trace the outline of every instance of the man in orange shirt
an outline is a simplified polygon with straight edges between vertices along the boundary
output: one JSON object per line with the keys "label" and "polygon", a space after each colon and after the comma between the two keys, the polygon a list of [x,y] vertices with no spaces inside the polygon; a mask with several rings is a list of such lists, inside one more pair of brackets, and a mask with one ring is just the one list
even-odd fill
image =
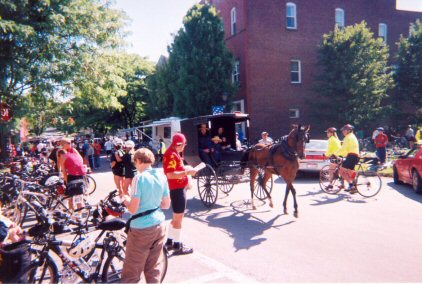
{"label": "man in orange shirt", "polygon": [[94,151],[94,166],[95,168],[99,168],[100,166],[100,157],[102,148],[100,142],[96,140],[94,140],[94,145],[93,143]]}
{"label": "man in orange shirt", "polygon": [[379,132],[377,136],[375,138],[376,149],[377,155],[380,161],[380,163],[381,165],[385,163],[386,161],[386,148],[388,141],[388,136],[385,134],[384,129],[383,127],[376,128]]}
{"label": "man in orange shirt", "polygon": [[173,254],[178,255],[189,254],[193,252],[193,248],[185,247],[181,241],[181,236],[182,222],[186,206],[186,189],[189,183],[188,176],[197,174],[195,170],[188,166],[184,166],[183,159],[183,152],[187,142],[186,137],[180,133],[176,133],[172,139],[172,143],[165,153],[163,161],[163,168],[168,180],[170,192],[170,197],[173,210],[173,218],[169,227],[168,234],[168,238],[166,244],[166,248],[174,250]]}

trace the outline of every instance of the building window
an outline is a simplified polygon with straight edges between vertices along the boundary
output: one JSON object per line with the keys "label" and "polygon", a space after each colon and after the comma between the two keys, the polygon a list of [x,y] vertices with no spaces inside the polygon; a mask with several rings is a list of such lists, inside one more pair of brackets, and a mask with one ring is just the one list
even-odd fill
{"label": "building window", "polygon": [[235,84],[240,85],[240,61],[238,60],[236,60],[233,67],[232,76],[232,83]]}
{"label": "building window", "polygon": [[335,11],[335,19],[336,25],[340,28],[346,27],[345,26],[345,14],[344,10],[340,8],[336,8]]}
{"label": "building window", "polygon": [[299,109],[295,108],[291,108],[293,109],[289,109],[289,118],[299,118]]}
{"label": "building window", "polygon": [[286,6],[286,13],[287,25],[287,29],[297,29],[297,19],[296,4],[292,3],[287,3]]}
{"label": "building window", "polygon": [[171,139],[171,127],[164,127],[164,139]]}
{"label": "building window", "polygon": [[235,35],[237,32],[236,28],[237,18],[237,14],[235,6],[233,9],[232,7],[231,14],[231,35]]}
{"label": "building window", "polygon": [[378,36],[383,39],[383,40],[387,45],[387,25],[383,23],[380,23],[379,26],[378,32]]}
{"label": "building window", "polygon": [[301,61],[299,60],[291,60],[291,83],[301,83]]}

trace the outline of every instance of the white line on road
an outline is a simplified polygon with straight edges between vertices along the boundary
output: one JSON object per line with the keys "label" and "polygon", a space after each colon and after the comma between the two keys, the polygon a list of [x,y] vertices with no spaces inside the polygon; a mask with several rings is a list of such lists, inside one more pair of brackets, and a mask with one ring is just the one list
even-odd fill
{"label": "white line on road", "polygon": [[211,273],[198,277],[190,279],[182,282],[185,283],[197,283],[218,282],[217,279],[229,279],[236,283],[257,283],[257,281],[252,278],[245,275],[237,271],[214,259],[200,253],[196,252],[191,256],[195,259],[208,267],[212,268],[216,270],[216,272]]}

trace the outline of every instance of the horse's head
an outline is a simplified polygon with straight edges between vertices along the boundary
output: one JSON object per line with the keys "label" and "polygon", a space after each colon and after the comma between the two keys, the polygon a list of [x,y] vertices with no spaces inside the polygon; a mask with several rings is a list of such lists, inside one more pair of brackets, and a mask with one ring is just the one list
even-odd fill
{"label": "horse's head", "polygon": [[309,133],[310,129],[310,125],[306,126],[297,125],[293,125],[293,128],[289,134],[288,139],[289,146],[296,150],[297,153],[300,159],[303,159],[305,155],[305,146],[309,141],[310,137]]}

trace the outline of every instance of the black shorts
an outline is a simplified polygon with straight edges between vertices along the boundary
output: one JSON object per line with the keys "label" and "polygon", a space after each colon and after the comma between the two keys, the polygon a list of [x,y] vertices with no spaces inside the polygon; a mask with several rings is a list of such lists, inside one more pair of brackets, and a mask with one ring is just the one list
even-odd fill
{"label": "black shorts", "polygon": [[185,212],[187,200],[186,199],[186,190],[183,188],[179,188],[181,189],[176,189],[170,190],[170,197],[173,210],[174,213],[183,213]]}
{"label": "black shorts", "polygon": [[354,170],[355,167],[358,163],[360,158],[359,157],[359,156],[349,154],[343,162],[342,165],[342,167],[347,169]]}
{"label": "black shorts", "polygon": [[112,154],[112,151],[110,150],[106,150],[106,152],[107,156]]}
{"label": "black shorts", "polygon": [[80,195],[84,194],[85,186],[83,176],[76,176],[68,175],[68,177],[65,194],[67,196],[74,197],[72,196]]}
{"label": "black shorts", "polygon": [[112,172],[115,176],[124,177],[125,175],[124,176],[124,172],[123,168],[114,168],[113,167]]}

